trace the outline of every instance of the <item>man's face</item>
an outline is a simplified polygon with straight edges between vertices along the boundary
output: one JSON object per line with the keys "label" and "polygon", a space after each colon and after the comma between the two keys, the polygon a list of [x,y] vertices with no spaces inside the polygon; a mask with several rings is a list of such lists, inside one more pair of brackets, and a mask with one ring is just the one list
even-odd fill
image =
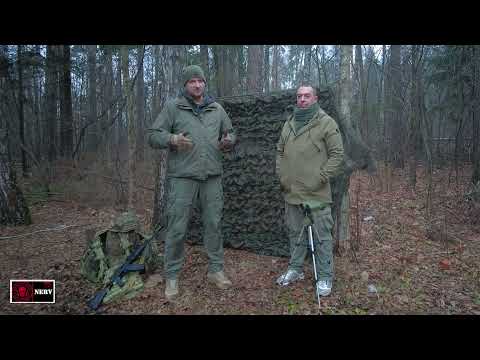
{"label": "man's face", "polygon": [[306,108],[310,106],[315,103],[318,99],[318,98],[315,94],[314,96],[314,91],[312,87],[300,87],[297,91],[297,106],[300,108]]}
{"label": "man's face", "polygon": [[187,82],[185,86],[186,88],[187,93],[195,99],[198,99],[202,97],[205,89],[205,82],[200,78],[194,77],[188,81]]}

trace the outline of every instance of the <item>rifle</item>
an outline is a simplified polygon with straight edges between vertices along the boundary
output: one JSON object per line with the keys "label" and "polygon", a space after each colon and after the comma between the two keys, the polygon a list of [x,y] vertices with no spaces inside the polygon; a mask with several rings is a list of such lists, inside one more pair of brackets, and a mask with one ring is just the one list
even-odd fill
{"label": "rifle", "polygon": [[108,283],[105,288],[95,293],[94,297],[90,299],[87,303],[90,309],[97,310],[110,289],[115,283],[122,288],[126,281],[123,278],[126,273],[134,271],[140,271],[142,274],[145,270],[145,264],[137,264],[133,263],[140,255],[148,244],[154,237],[155,234],[163,228],[163,226],[159,226],[161,227],[156,228],[150,237],[144,241],[142,245],[138,246],[127,258],[124,263],[119,266]]}

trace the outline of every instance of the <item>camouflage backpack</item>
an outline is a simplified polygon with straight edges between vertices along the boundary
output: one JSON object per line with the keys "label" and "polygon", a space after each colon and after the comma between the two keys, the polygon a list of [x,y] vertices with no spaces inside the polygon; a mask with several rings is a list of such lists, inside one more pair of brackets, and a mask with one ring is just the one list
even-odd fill
{"label": "camouflage backpack", "polygon": [[[108,229],[97,232],[94,237],[90,242],[81,260],[81,274],[90,281],[102,286],[106,285],[112,277],[115,271],[126,259],[132,250],[143,244],[148,238],[139,231],[139,223],[135,214],[131,212],[124,212],[116,218],[112,227]],[[139,292],[143,290],[143,283],[142,278],[138,272],[131,272],[124,275],[125,284],[121,288],[117,285],[112,286],[102,302],[107,303],[121,297],[126,298],[130,298],[134,296]],[[145,265],[145,273],[148,274],[154,271],[160,263],[160,259],[155,241],[151,240],[148,244],[141,255],[134,263]]]}

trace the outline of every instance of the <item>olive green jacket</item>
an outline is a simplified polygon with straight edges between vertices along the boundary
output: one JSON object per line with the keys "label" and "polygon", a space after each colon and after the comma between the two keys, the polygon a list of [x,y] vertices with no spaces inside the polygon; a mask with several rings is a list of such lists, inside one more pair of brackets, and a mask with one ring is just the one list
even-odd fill
{"label": "olive green jacket", "polygon": [[168,102],[163,109],[148,132],[148,141],[151,147],[157,149],[168,148],[170,139],[173,134],[186,133],[193,143],[193,149],[186,151],[171,151],[168,157],[167,176],[189,178],[203,180],[210,176],[221,175],[223,171],[222,161],[224,157],[218,147],[221,136],[226,129],[235,143],[235,137],[230,118],[220,104],[213,102],[208,105],[199,113],[195,114],[194,109],[184,96],[180,96]]}
{"label": "olive green jacket", "polygon": [[321,109],[320,109],[306,125],[295,131],[295,121],[292,116],[285,122],[277,145],[276,172],[279,177],[286,202],[292,204],[300,204],[305,202],[316,201],[327,203],[332,203],[330,184],[329,180],[341,171],[344,151],[341,134],[335,121]]}

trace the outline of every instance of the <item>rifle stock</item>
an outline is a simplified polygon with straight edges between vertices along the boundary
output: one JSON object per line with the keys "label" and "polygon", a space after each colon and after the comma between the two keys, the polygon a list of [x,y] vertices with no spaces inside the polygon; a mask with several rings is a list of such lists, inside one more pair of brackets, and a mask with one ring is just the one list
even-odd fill
{"label": "rifle stock", "polygon": [[93,298],[88,301],[88,305],[90,309],[95,310],[97,310],[100,305],[102,302],[108,291],[108,288],[104,288],[96,293]]}

